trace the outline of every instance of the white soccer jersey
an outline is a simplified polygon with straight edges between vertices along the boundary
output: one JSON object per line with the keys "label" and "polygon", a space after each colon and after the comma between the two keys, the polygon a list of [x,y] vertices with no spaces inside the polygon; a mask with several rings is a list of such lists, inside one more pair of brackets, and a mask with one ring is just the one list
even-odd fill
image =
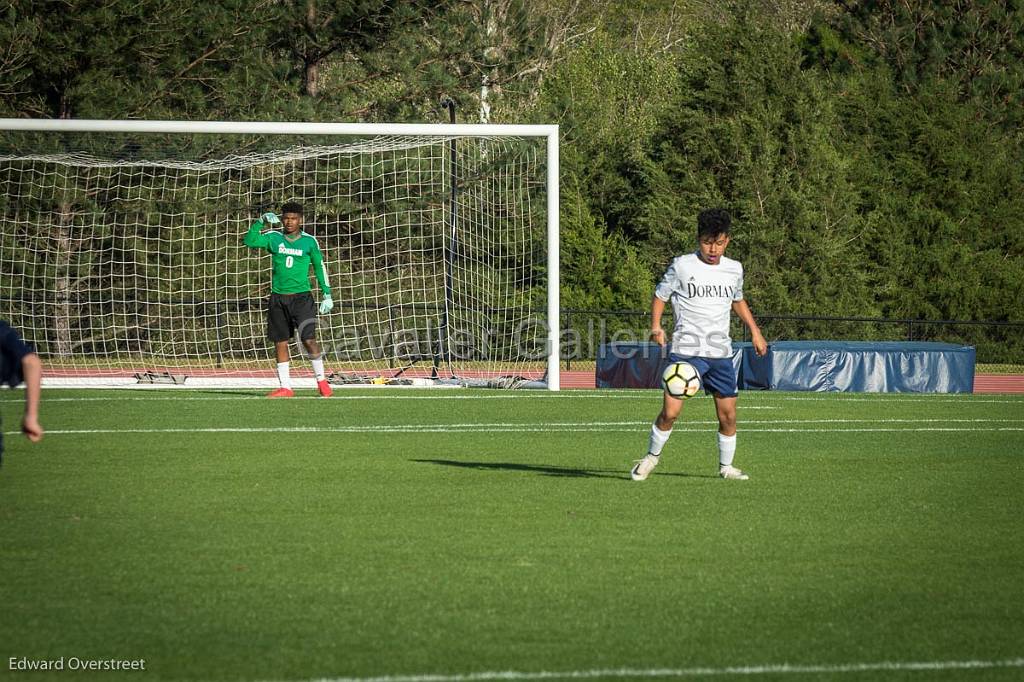
{"label": "white soccer jersey", "polygon": [[708,265],[695,253],[675,257],[655,291],[655,295],[664,302],[671,302],[675,319],[671,350],[675,354],[687,356],[715,358],[731,357],[732,351],[729,326],[732,303],[743,299],[743,270],[741,262],[722,256],[717,265]]}

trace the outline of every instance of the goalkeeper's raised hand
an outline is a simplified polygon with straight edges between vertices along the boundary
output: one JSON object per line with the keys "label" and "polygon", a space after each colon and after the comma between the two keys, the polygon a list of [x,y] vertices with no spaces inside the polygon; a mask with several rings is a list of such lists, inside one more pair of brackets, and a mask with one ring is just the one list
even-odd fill
{"label": "goalkeeper's raised hand", "polygon": [[320,305],[319,310],[319,314],[327,314],[331,312],[334,306],[332,298],[328,295],[325,295]]}
{"label": "goalkeeper's raised hand", "polygon": [[271,225],[280,223],[280,220],[276,213],[269,211],[261,216],[262,221],[266,224],[271,224]]}

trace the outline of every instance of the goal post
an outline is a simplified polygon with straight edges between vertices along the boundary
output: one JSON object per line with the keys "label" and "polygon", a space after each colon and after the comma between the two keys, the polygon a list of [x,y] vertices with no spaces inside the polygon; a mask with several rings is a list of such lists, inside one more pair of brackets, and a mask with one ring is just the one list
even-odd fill
{"label": "goal post", "polygon": [[[336,309],[319,319],[317,332],[333,382],[559,387],[559,255],[558,126],[549,125],[457,124],[396,124],[0,119],[0,264],[0,317],[19,327],[45,360],[48,382],[115,385],[180,378],[188,385],[261,385],[273,380],[273,348],[265,336],[264,301],[270,289],[270,257],[244,247],[241,237],[261,214],[291,200],[304,204],[304,229],[319,241]],[[295,374],[309,368],[293,345]]]}

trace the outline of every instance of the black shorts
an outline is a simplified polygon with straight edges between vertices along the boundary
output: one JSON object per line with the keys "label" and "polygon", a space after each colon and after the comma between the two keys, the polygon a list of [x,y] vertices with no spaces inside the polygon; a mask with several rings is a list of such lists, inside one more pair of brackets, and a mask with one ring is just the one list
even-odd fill
{"label": "black shorts", "polygon": [[315,337],[317,321],[317,308],[313,297],[310,292],[295,294],[280,294],[274,293],[270,295],[267,312],[267,338],[274,342],[289,341],[298,332],[300,339],[307,340]]}

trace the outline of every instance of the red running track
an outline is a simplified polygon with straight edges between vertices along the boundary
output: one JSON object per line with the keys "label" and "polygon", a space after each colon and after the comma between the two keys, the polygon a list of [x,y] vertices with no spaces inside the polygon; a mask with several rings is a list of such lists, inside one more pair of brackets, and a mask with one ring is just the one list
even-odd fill
{"label": "red running track", "polygon": [[[1024,375],[1011,375],[979,374],[975,376],[974,392],[981,394],[1003,393],[1012,394],[1024,394]],[[562,389],[592,389],[596,387],[594,370],[584,370],[582,371],[562,371],[559,376]],[[51,377],[120,376],[133,376],[133,372],[126,370],[47,370],[44,375]],[[257,376],[274,377],[273,371],[255,372],[251,370],[214,370],[205,372],[190,372],[194,376]],[[300,371],[292,374],[297,377],[308,376],[308,372]],[[170,370],[175,373],[182,370]]]}
{"label": "red running track", "polygon": [[1009,375],[975,374],[974,393],[1024,393],[1024,375]]}

